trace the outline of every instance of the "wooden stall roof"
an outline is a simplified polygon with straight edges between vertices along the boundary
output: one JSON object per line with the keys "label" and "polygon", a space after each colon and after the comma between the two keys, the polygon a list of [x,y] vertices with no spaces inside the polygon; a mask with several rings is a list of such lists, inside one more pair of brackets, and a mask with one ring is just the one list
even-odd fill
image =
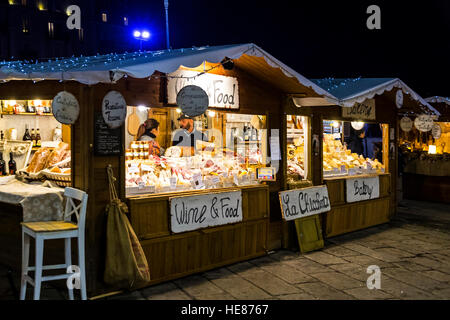
{"label": "wooden stall roof", "polygon": [[[335,78],[313,79],[310,80],[318,85],[338,99],[338,105],[345,107],[351,107],[356,103],[360,103],[368,99],[374,98],[377,95],[386,95],[390,101],[395,101],[395,96],[397,92],[396,88],[402,90],[404,94],[404,106],[405,110],[399,110],[399,112],[410,110],[416,112],[431,113],[439,116],[439,111],[434,108],[424,99],[415,92],[402,81],[397,78]],[[324,104],[317,104],[313,99],[307,98],[293,98],[294,102],[297,106],[316,106]]]}
{"label": "wooden stall roof", "polygon": [[450,122],[450,98],[448,97],[433,96],[425,99],[425,100],[441,113],[440,117],[439,117],[438,121]]}
{"label": "wooden stall roof", "polygon": [[0,65],[0,80],[6,81],[13,80],[31,80],[35,81],[48,80],[73,80],[84,84],[109,83],[117,81],[123,77],[144,78],[151,77],[155,72],[170,73],[176,71],[181,65],[192,69],[207,61],[213,63],[219,63],[225,59],[231,59],[237,67],[262,80],[271,84],[287,94],[311,96],[328,101],[336,102],[337,100],[334,96],[254,44],[248,44],[196,47],[184,49],[152,51],[142,51],[129,53],[101,55],[85,57],[59,58],[37,63],[17,61],[5,62]]}

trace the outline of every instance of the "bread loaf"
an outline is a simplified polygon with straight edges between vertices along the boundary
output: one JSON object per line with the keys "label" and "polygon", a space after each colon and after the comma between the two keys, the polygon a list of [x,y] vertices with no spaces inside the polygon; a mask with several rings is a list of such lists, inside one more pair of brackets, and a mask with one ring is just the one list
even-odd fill
{"label": "bread loaf", "polygon": [[34,154],[32,159],[27,169],[27,172],[31,173],[35,173],[40,171],[44,169],[47,162],[47,160],[51,152],[49,148],[45,147],[42,147]]}

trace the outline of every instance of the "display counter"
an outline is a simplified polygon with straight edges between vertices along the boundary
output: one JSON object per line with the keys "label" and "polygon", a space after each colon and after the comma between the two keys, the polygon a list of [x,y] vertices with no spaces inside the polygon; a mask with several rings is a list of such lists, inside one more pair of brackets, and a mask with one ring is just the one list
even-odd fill
{"label": "display counter", "polygon": [[180,277],[192,273],[199,272],[266,254],[267,250],[269,219],[269,190],[267,185],[254,185],[235,188],[227,188],[215,189],[214,192],[220,193],[241,190],[242,194],[242,222],[206,228],[187,232],[175,233],[171,231],[170,218],[170,201],[172,197],[194,196],[210,194],[210,190],[183,191],[176,194],[170,193],[163,193],[155,195],[146,195],[134,196],[127,199],[130,212],[130,221],[140,241],[148,261],[151,275],[151,283],[156,283]]}
{"label": "display counter", "polygon": [[369,200],[349,203],[346,197],[346,184],[347,180],[356,178],[354,177],[344,177],[324,178],[324,184],[327,186],[331,204],[331,211],[324,213],[324,229],[326,237],[330,237],[349,232],[388,222],[390,215],[390,203],[391,199],[390,174],[381,174],[377,175],[361,175],[357,177],[360,179],[379,177],[379,197]]}

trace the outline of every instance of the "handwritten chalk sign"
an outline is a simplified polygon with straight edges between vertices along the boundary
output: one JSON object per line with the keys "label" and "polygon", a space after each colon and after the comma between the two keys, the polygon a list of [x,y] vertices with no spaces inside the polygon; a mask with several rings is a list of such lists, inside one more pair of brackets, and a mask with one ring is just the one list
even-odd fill
{"label": "handwritten chalk sign", "polygon": [[433,129],[432,128],[434,123],[432,117],[429,115],[418,115],[414,121],[414,125],[419,131],[424,132],[428,132]]}
{"label": "handwritten chalk sign", "polygon": [[167,83],[168,104],[173,104],[177,103],[176,98],[181,89],[189,85],[193,85],[201,87],[207,94],[209,107],[229,109],[239,109],[239,95],[238,80],[237,78],[207,73],[200,76],[198,72],[186,70],[178,70],[168,75],[169,77]]}
{"label": "handwritten chalk sign", "polygon": [[123,150],[122,137],[122,132],[120,128],[112,129],[105,123],[102,113],[94,113],[94,154],[98,156],[102,156],[121,155]]}
{"label": "handwritten chalk sign", "polygon": [[410,118],[405,116],[406,117],[402,117],[402,119],[400,121],[400,125],[401,129],[405,132],[409,132],[412,128],[413,127],[413,123],[411,119]]}
{"label": "handwritten chalk sign", "polygon": [[195,230],[203,228],[216,226],[239,222],[243,220],[242,205],[242,195],[241,191],[231,191],[233,192],[213,193],[203,195],[179,197],[170,198],[171,231],[177,233]]}
{"label": "handwritten chalk sign", "polygon": [[439,124],[435,123],[433,126],[431,132],[432,130],[432,135],[434,139],[439,139],[441,137],[442,131],[442,130]]}
{"label": "handwritten chalk sign", "polygon": [[377,175],[376,177],[360,178],[354,178],[346,180],[346,199],[348,203],[356,202],[361,201],[379,198],[380,194],[379,185],[379,178]]}
{"label": "handwritten chalk sign", "polygon": [[207,94],[201,87],[193,85],[189,85],[184,87],[178,92],[176,100],[178,105],[181,109],[183,113],[191,117],[195,117],[201,115],[206,111],[208,107],[209,99]]}
{"label": "handwritten chalk sign", "polygon": [[318,186],[279,192],[280,203],[284,220],[289,221],[329,211],[331,210],[331,206],[328,194],[327,186],[323,185],[324,186]]}
{"label": "handwritten chalk sign", "polygon": [[350,118],[360,120],[375,120],[376,113],[375,112],[375,100],[373,99],[369,99],[361,103],[356,103],[351,107],[342,107],[342,116],[345,118]]}
{"label": "handwritten chalk sign", "polygon": [[102,111],[103,117],[105,121],[109,128],[113,129],[118,128],[124,123],[126,117],[127,111],[127,106],[124,98],[120,92],[114,91],[109,91],[103,99],[102,104]]}
{"label": "handwritten chalk sign", "polygon": [[61,91],[53,98],[52,103],[52,112],[54,116],[57,121],[63,124],[74,124],[78,118],[79,114],[79,104],[77,100],[74,95],[66,91]]}

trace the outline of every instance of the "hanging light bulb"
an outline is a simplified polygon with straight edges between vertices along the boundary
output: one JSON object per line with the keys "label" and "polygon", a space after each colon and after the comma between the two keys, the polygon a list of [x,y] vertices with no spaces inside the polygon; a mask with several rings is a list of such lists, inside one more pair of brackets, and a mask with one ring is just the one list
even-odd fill
{"label": "hanging light bulb", "polygon": [[214,117],[215,116],[215,112],[211,110],[208,111],[208,116],[210,117]]}
{"label": "hanging light bulb", "polygon": [[340,123],[338,121],[334,121],[333,120],[332,125],[334,128],[339,128],[340,127]]}

